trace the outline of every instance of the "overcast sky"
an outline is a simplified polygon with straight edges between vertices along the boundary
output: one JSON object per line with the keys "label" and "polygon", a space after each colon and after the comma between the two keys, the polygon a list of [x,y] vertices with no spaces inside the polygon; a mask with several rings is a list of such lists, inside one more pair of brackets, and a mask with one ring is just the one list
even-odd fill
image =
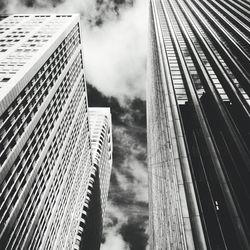
{"label": "overcast sky", "polygon": [[86,68],[86,75],[88,84],[89,106],[111,106],[113,121],[114,159],[111,179],[111,183],[104,232],[103,244],[100,250],[141,250],[148,249],[147,243],[148,213],[148,193],[147,188],[148,184],[146,162],[146,126],[145,103],[145,91],[148,18],[148,0],[143,0],[34,0],[0,0],[1,13],[47,13],[51,12],[64,13],[80,13],[83,31],[84,60]]}

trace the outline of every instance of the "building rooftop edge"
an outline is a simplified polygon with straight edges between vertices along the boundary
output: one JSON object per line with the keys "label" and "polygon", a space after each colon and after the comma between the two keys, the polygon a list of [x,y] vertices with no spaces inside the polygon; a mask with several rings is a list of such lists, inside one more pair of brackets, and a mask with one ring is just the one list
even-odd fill
{"label": "building rooftop edge", "polygon": [[109,107],[88,107],[88,111],[91,112],[106,113],[108,112],[111,113],[111,108]]}

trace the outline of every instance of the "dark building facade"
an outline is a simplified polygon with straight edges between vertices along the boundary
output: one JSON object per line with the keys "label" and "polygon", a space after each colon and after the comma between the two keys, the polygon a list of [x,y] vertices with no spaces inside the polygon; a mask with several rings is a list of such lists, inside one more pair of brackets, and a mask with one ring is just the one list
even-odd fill
{"label": "dark building facade", "polygon": [[150,50],[148,66],[149,70],[147,88],[149,194],[150,222],[150,249],[250,249],[250,129],[250,9],[250,2],[246,0],[195,0],[150,0]]}

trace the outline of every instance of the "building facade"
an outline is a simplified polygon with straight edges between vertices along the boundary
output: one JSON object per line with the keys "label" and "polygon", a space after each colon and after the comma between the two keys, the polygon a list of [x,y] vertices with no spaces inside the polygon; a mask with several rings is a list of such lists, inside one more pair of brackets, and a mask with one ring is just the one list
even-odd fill
{"label": "building facade", "polygon": [[102,218],[103,220],[104,218],[107,201],[112,165],[113,160],[112,155],[113,150],[112,133],[112,124],[110,108],[106,108],[100,107],[96,108],[90,107],[88,109],[89,116],[90,130],[91,138],[92,156],[92,160],[93,164],[98,170],[99,178],[100,182],[101,196]]}
{"label": "building facade", "polygon": [[82,219],[82,212],[84,207],[88,202],[89,189],[93,180],[93,169],[89,125],[87,113],[87,98],[82,51],[79,15],[12,15],[0,20],[0,243],[1,249],[79,249],[79,235],[83,235],[78,226]]}
{"label": "building facade", "polygon": [[149,180],[150,240],[150,250],[178,249],[250,249],[250,209],[250,152],[250,99],[250,21],[249,16],[250,6],[249,1],[241,0],[196,1],[184,0],[150,0],[150,50],[148,64],[147,106],[148,154]]}
{"label": "building facade", "polygon": [[112,129],[110,108],[92,108],[88,108],[89,119],[91,139],[92,157],[92,168],[91,183],[88,190],[88,196],[89,198],[83,209],[82,214],[83,219],[80,228],[84,232],[79,245],[79,249],[84,250],[99,250],[102,234],[102,229],[106,206],[108,194],[111,173],[112,165],[112,153],[113,149],[112,140]]}

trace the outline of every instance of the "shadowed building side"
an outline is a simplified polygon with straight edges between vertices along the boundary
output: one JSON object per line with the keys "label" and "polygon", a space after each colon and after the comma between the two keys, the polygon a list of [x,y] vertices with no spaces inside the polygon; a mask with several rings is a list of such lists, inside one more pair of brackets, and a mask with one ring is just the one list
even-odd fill
{"label": "shadowed building side", "polygon": [[72,249],[78,221],[80,217],[92,164],[90,141],[87,112],[87,97],[82,56],[82,47],[80,33],[80,16],[76,14],[70,15],[39,14],[29,15],[16,14],[7,17],[0,21],[1,38],[0,45],[0,89],[0,201],[0,241],[1,249]]}
{"label": "shadowed building side", "polygon": [[78,247],[77,249],[86,250],[99,250],[101,241],[103,224],[108,194],[112,164],[112,152],[113,148],[112,143],[112,129],[110,108],[88,108],[91,136],[92,161],[93,163],[91,173],[91,180],[88,186],[87,198],[83,207],[82,216],[79,226],[78,235],[76,240]]}
{"label": "shadowed building side", "polygon": [[103,221],[102,215],[101,196],[100,184],[99,177],[98,168],[95,173],[93,185],[93,187],[89,189],[91,190],[91,195],[89,196],[90,200],[87,207],[85,207],[86,215],[86,217],[84,213],[82,214],[82,218],[85,219],[85,225],[83,225],[84,231],[79,248],[81,250],[99,250],[100,248],[101,241],[102,237]]}
{"label": "shadowed building side", "polygon": [[240,0],[227,2],[223,0],[216,1],[160,0],[151,0],[150,5],[150,47],[148,67],[147,100],[148,159],[149,177],[150,239],[150,249],[249,249],[250,223],[250,217],[248,212],[250,208],[250,187],[249,183],[250,171],[250,155],[249,151],[250,143],[250,76],[248,71],[250,64],[250,24],[248,16],[250,8],[249,2]]}

